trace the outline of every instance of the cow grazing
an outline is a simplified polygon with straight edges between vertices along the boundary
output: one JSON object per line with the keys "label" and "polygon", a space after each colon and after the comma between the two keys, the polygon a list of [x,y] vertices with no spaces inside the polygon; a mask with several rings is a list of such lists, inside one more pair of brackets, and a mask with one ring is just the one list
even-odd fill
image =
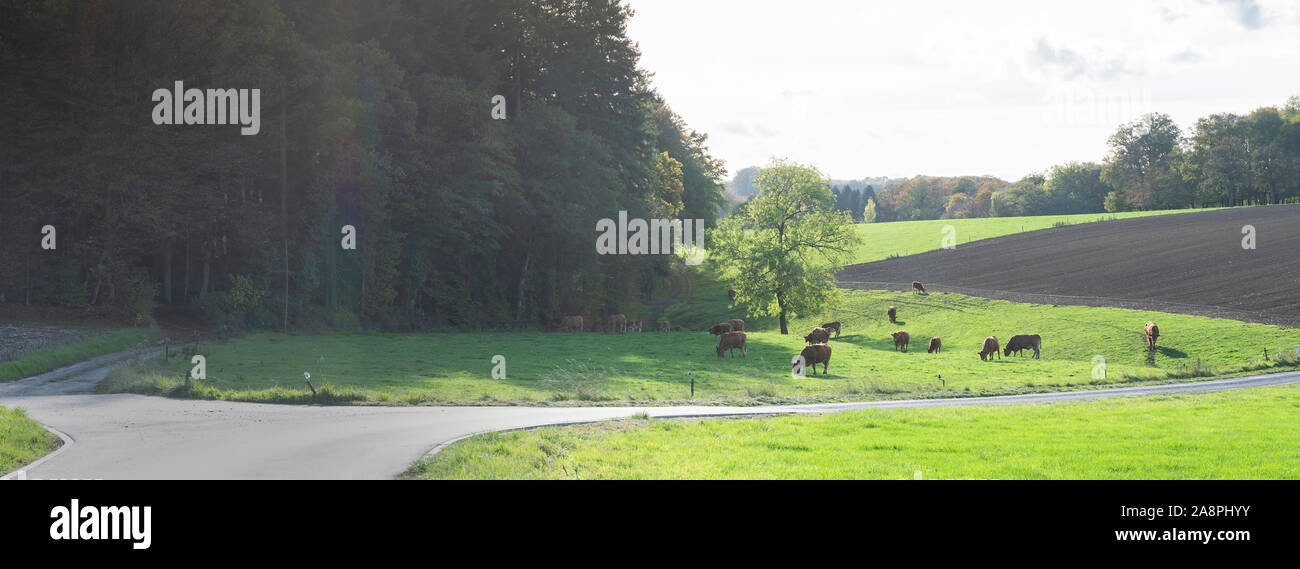
{"label": "cow grazing", "polygon": [[1014,351],[1019,355],[1022,350],[1029,349],[1033,350],[1035,359],[1040,359],[1041,340],[1041,336],[1036,334],[1021,334],[1014,336],[1007,342],[1003,351],[1003,355],[1008,356]]}
{"label": "cow grazing", "polygon": [[1149,351],[1156,351],[1157,340],[1160,334],[1158,326],[1153,321],[1149,321],[1145,324],[1144,331]]}
{"label": "cow grazing", "polygon": [[887,313],[888,317],[891,324],[896,323],[897,315],[897,310],[895,306],[889,306]]}
{"label": "cow grazing", "polygon": [[744,331],[744,323],[743,319],[732,319],[727,322],[732,326],[732,331]]}
{"label": "cow grazing", "polygon": [[734,331],[731,324],[726,322],[716,324],[709,329],[709,334],[720,336],[730,332]]}
{"label": "cow grazing", "polygon": [[663,332],[670,331],[671,327],[669,321],[664,321],[658,324],[658,331]]}
{"label": "cow grazing", "polygon": [[841,324],[837,321],[831,322],[822,324],[821,328],[834,332],[835,337],[839,337],[841,329]]}
{"label": "cow grazing", "polygon": [[570,315],[562,317],[561,323],[561,331],[583,331],[584,327],[583,317],[580,315]]}
{"label": "cow grazing", "polygon": [[728,332],[721,335],[720,340],[716,351],[719,358],[723,357],[723,351],[730,351],[733,358],[734,356],[734,349],[740,348],[743,358],[746,352],[746,334],[743,332]]}
{"label": "cow grazing", "polygon": [[[832,350],[830,346],[826,344],[815,344],[804,347],[800,354],[806,367],[811,367],[815,375],[816,371],[816,364],[823,364],[823,375],[828,374],[828,366]],[[793,365],[796,370],[800,364],[797,361]]]}
{"label": "cow grazing", "polygon": [[638,320],[629,322],[627,326],[627,332],[632,332],[639,333],[643,331],[643,320]]}
{"label": "cow grazing", "polygon": [[934,337],[930,339],[929,344],[927,349],[927,353],[941,353],[941,339],[938,337]]}
{"label": "cow grazing", "polygon": [[996,336],[989,336],[984,340],[982,349],[978,353],[982,361],[987,360],[991,362],[996,354],[999,360],[1001,357],[999,342]]}
{"label": "cow grazing", "polygon": [[918,281],[912,281],[912,288],[914,293],[926,293],[926,291],[922,284]]}
{"label": "cow grazing", "polygon": [[608,319],[608,325],[607,332],[612,333],[618,332],[620,333],[626,331],[628,322],[626,316],[622,314],[615,314]]}
{"label": "cow grazing", "polygon": [[811,332],[804,337],[805,341],[810,344],[824,344],[829,340],[830,332],[823,328],[818,327],[813,329]]}
{"label": "cow grazing", "polygon": [[910,341],[910,335],[905,331],[898,331],[891,334],[894,341],[894,345],[896,349],[901,349],[902,352],[906,352]]}

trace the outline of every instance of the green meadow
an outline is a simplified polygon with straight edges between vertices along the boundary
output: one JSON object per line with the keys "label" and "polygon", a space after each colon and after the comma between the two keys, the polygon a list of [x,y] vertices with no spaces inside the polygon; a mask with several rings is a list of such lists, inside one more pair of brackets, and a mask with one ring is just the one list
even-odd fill
{"label": "green meadow", "polygon": [[1062,215],[952,219],[860,224],[856,226],[861,242],[853,258],[853,263],[863,263],[881,260],[896,256],[908,256],[942,248],[945,226],[952,226],[955,231],[953,236],[957,245],[965,244],[970,242],[1018,233],[1046,229],[1058,226],[1151,216],[1206,211],[1219,208],[1192,209]]}
{"label": "green meadow", "polygon": [[[1297,364],[1290,347],[1300,343],[1300,330],[1211,318],[1120,309],[1026,304],[939,293],[925,295],[880,291],[844,291],[834,307],[819,317],[793,320],[790,335],[779,335],[769,319],[748,322],[748,355],[716,357],[716,338],[703,331],[625,334],[538,332],[495,332],[411,334],[252,334],[227,342],[202,344],[196,348],[206,359],[206,379],[185,383],[184,378],[191,365],[189,357],[158,358],[118,370],[98,387],[103,392],[130,392],[198,398],[297,403],[593,405],[597,404],[764,404],[921,397],[975,396],[1101,387],[1289,368]],[[804,345],[803,334],[827,319],[843,322],[843,336],[833,339],[829,373],[792,377],[790,363]],[[984,363],[976,354],[985,336],[996,335],[1004,342],[1015,333],[1038,333],[1044,338],[1041,360],[1012,356]],[[724,291],[704,286],[685,305],[711,306],[710,319],[730,316]],[[1162,334],[1154,365],[1147,365],[1142,326],[1148,319],[1160,323]],[[894,350],[890,332],[906,329],[914,338],[907,354]],[[493,357],[504,356],[506,379],[492,378]],[[931,336],[942,337],[943,353],[926,354],[926,343]],[[884,314],[889,304],[899,307],[899,324],[890,324]],[[317,395],[310,391],[303,374],[310,373]]]}
{"label": "green meadow", "polygon": [[629,420],[481,435],[466,439],[415,463],[403,477],[419,479],[736,479],[1297,479],[1300,470],[1300,384],[1281,387],[1031,405],[854,411],[820,416],[787,416],[759,419]]}

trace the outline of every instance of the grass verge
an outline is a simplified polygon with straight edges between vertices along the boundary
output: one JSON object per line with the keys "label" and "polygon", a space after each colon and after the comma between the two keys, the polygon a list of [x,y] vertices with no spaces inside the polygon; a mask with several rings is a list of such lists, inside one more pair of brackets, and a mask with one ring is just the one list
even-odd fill
{"label": "grass verge", "polygon": [[8,474],[57,449],[62,443],[61,439],[28,417],[22,409],[0,407],[0,475]]}
{"label": "grass verge", "polygon": [[885,479],[933,479],[1296,479],[1300,473],[1300,385],[1217,392],[1120,398],[1081,402],[988,407],[871,410],[816,416],[788,416],[761,419],[631,420],[480,435],[451,445],[438,454],[418,461],[402,476],[411,479]]}
{"label": "grass verge", "polygon": [[111,331],[82,342],[34,350],[25,353],[16,360],[0,363],[0,381],[7,381],[39,374],[63,366],[93,358],[102,355],[125,350],[150,346],[163,337],[162,332],[155,328],[125,328]]}

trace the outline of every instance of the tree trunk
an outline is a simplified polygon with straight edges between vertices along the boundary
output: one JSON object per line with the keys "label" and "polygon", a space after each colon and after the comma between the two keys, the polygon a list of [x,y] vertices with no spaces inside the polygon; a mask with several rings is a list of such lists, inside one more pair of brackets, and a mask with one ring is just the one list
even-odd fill
{"label": "tree trunk", "polygon": [[287,151],[285,106],[286,102],[282,102],[280,111],[281,141],[281,166],[282,170],[281,183],[281,214],[283,227],[284,289],[283,297],[284,301],[283,320],[283,331],[287,332],[287,319],[289,304],[289,262],[288,237],[289,233],[286,202],[287,184]]}
{"label": "tree trunk", "polygon": [[521,322],[524,310],[524,304],[525,284],[530,262],[530,255],[526,254],[525,259],[518,284],[517,295],[517,306],[516,323]]}
{"label": "tree trunk", "polygon": [[187,228],[186,235],[185,261],[183,277],[184,279],[182,301],[188,303],[189,296],[188,296],[190,280],[191,243],[188,230]]}
{"label": "tree trunk", "polygon": [[777,291],[776,297],[777,296],[779,311],[779,315],[780,333],[783,335],[788,335],[788,322],[786,309],[782,293]]}
{"label": "tree trunk", "polygon": [[168,305],[172,304],[172,244],[169,238],[165,241],[164,248],[163,301]]}
{"label": "tree trunk", "polygon": [[205,248],[205,252],[202,271],[202,277],[201,286],[199,294],[199,299],[205,299],[209,291],[211,251],[210,245]]}

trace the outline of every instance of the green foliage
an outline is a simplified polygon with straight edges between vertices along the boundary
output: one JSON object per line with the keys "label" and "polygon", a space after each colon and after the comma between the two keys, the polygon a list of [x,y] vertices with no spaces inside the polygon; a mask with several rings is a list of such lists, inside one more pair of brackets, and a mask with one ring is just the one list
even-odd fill
{"label": "green foliage", "polygon": [[755,175],[755,184],[762,190],[742,214],[732,215],[720,224],[713,237],[712,258],[716,259],[723,279],[736,291],[736,302],[748,306],[750,314],[755,316],[774,315],[779,316],[783,335],[789,317],[819,312],[835,296],[833,274],[842,268],[857,243],[851,218],[847,213],[834,211],[831,192],[824,177],[815,168],[777,161]]}
{"label": "green foliage", "polygon": [[[36,245],[0,251],[0,273],[0,296],[67,305],[110,304],[139,309],[132,273],[142,268],[153,283],[171,283],[162,298],[199,305],[223,330],[280,325],[287,307],[289,328],[341,325],[404,329],[544,324],[565,313],[619,311],[672,262],[667,256],[606,260],[592,251],[594,221],[625,210],[635,217],[678,215],[713,223],[722,204],[722,163],[708,154],[706,136],[690,129],[651,88],[626,29],[631,10],[618,1],[589,2],[577,9],[567,0],[481,2],[476,0],[394,3],[378,10],[368,2],[283,0],[243,4],[202,0],[182,3],[107,3],[90,14],[80,3],[38,2],[0,18],[0,115],[13,139],[0,146],[0,164],[21,165],[0,173],[0,242],[33,244],[42,222],[58,222],[58,264],[35,263]],[[240,137],[237,127],[171,128],[155,126],[140,111],[150,92],[183,77],[188,88],[260,88],[261,133]],[[348,224],[358,231],[356,251],[340,249],[340,228]],[[490,101],[497,93],[506,96],[507,120],[493,120]]]}
{"label": "green foliage", "polygon": [[868,199],[863,213],[863,223],[874,223],[877,219],[876,207],[874,199]]}

